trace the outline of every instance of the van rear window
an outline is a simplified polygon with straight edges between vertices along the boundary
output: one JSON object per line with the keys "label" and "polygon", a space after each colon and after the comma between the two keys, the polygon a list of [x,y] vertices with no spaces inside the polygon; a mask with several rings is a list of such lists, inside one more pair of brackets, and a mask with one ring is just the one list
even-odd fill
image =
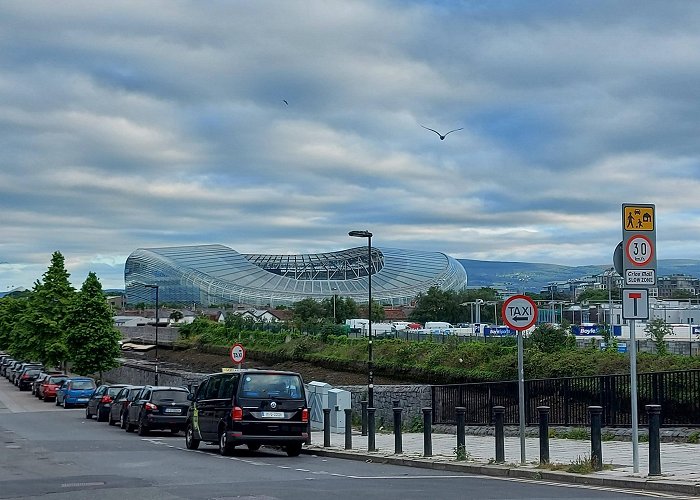
{"label": "van rear window", "polygon": [[266,398],[271,397],[279,399],[303,399],[302,380],[298,375],[286,374],[245,374],[241,388],[241,397],[248,398]]}

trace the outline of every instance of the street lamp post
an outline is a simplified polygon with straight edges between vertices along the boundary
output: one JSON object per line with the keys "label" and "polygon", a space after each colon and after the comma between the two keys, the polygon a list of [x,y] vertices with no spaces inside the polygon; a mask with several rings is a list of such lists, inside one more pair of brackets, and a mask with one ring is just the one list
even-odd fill
{"label": "street lamp post", "polygon": [[348,232],[348,236],[355,237],[367,238],[368,254],[368,329],[368,407],[374,408],[373,387],[373,367],[372,322],[372,256],[371,245],[372,233],[366,230],[356,230]]}
{"label": "street lamp post", "polygon": [[159,371],[158,340],[159,316],[159,285],[151,284],[144,284],[145,287],[155,289],[155,385],[159,385]]}

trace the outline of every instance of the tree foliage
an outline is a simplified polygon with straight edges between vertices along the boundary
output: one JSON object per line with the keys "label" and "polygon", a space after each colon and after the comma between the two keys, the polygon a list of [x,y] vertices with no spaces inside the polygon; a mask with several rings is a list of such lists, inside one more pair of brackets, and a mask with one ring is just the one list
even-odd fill
{"label": "tree foliage", "polygon": [[[418,296],[415,309],[410,316],[411,320],[421,323],[429,321],[445,321],[453,324],[471,322],[476,321],[476,315],[471,314],[475,307],[481,308],[480,320],[485,323],[496,323],[500,313],[500,302],[497,291],[491,288],[472,289],[459,291],[444,291],[432,286],[427,292]],[[479,306],[475,304],[479,300],[484,302]],[[493,303],[496,305],[495,316]]]}
{"label": "tree foliage", "polygon": [[657,318],[649,321],[645,329],[646,336],[655,344],[657,354],[662,355],[668,354],[668,349],[666,345],[665,338],[673,333],[673,329],[661,318]]}
{"label": "tree foliage", "polygon": [[575,349],[576,345],[576,338],[567,330],[558,326],[550,324],[539,324],[529,336],[528,343],[533,347],[541,352],[550,353],[565,350]]}
{"label": "tree foliage", "polygon": [[62,324],[66,331],[66,345],[68,349],[72,366],[72,370],[79,374],[84,375],[103,372],[119,365],[117,358],[120,356],[119,342],[121,335],[114,325],[111,308],[104,299],[100,282],[95,273],[90,272],[74,300],[68,309],[68,313]]}

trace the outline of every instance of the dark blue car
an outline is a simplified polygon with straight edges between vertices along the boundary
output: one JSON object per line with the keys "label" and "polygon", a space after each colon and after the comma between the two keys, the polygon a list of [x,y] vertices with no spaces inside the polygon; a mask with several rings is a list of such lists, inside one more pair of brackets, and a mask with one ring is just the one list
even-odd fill
{"label": "dark blue car", "polygon": [[57,391],[56,400],[56,406],[62,405],[65,409],[75,405],[86,406],[95,390],[96,386],[94,379],[87,377],[71,377],[66,380]]}

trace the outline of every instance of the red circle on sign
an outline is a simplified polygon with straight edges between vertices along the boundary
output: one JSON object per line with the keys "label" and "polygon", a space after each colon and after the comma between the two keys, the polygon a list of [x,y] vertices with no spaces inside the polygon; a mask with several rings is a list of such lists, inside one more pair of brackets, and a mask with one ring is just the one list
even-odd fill
{"label": "red circle on sign", "polygon": [[240,364],[244,361],[245,357],[245,349],[241,343],[234,344],[230,350],[230,357],[235,364]]}
{"label": "red circle on sign", "polygon": [[[652,259],[654,251],[653,245],[650,239],[646,235],[638,234],[633,236],[628,239],[627,244],[625,250],[626,257],[629,263],[635,266],[641,267],[647,265]],[[634,242],[639,239],[644,240],[641,244],[645,244],[648,248],[648,252],[645,252],[643,256],[644,260],[640,261],[636,261],[634,257],[630,252],[633,250],[631,248]]]}
{"label": "red circle on sign", "polygon": [[[510,328],[517,331],[521,331],[526,330],[535,324],[537,317],[537,305],[531,298],[525,295],[515,295],[508,298],[504,303],[502,307],[502,318],[505,324]],[[515,319],[508,312],[508,307],[514,300],[526,300],[532,308],[532,318],[524,325],[515,325],[512,320]]]}

